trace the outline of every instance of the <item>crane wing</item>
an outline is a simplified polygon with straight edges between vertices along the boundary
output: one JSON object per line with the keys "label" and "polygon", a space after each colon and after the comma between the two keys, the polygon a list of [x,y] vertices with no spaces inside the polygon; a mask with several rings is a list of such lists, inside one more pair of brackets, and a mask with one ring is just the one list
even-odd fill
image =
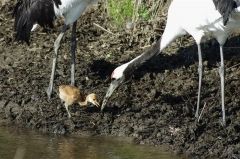
{"label": "crane wing", "polygon": [[216,8],[222,16],[223,17],[223,21],[224,25],[226,25],[229,19],[229,17],[232,11],[236,8],[237,8],[237,3],[233,0],[213,0],[213,2]]}
{"label": "crane wing", "polygon": [[36,24],[36,23],[45,28],[48,27],[53,27],[53,22],[55,18],[54,6],[54,2],[57,7],[62,4],[60,0],[53,0],[55,1],[49,0],[18,0],[18,1],[15,6],[14,10],[13,15],[15,19],[14,28],[16,32],[16,39],[22,41],[26,41],[29,45],[29,42],[31,30],[34,24]]}

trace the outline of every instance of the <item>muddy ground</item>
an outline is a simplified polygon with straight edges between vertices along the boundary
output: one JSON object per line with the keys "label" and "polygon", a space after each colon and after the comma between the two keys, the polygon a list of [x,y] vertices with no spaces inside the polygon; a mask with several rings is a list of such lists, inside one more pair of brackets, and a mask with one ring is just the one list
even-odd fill
{"label": "muddy ground", "polygon": [[[198,64],[197,51],[192,39],[188,37],[179,39],[161,54],[145,64],[135,72],[131,80],[122,85],[114,94],[106,107],[105,111],[101,114],[100,109],[91,105],[85,109],[75,105],[70,108],[73,117],[69,120],[65,110],[57,95],[57,85],[70,83],[70,30],[66,35],[61,45],[53,98],[49,101],[45,92],[50,78],[54,41],[57,36],[60,27],[46,33],[40,29],[32,34],[31,45],[22,44],[14,41],[13,26],[13,20],[11,16],[12,4],[8,4],[0,8],[0,124],[7,126],[25,127],[47,133],[66,134],[80,134],[103,135],[126,136],[133,137],[135,142],[142,144],[152,144],[156,145],[165,144],[177,153],[184,153],[191,158],[240,158],[240,78],[240,55],[239,40],[237,36],[230,38],[225,47],[226,85],[225,92],[227,125],[224,129],[221,124],[220,79],[218,73],[219,51],[217,43],[213,41],[207,42],[202,45],[204,62],[204,74],[201,106],[207,104],[199,123],[197,123],[194,114],[196,107],[198,83],[198,77],[197,68]],[[114,29],[100,6],[96,6],[85,13],[78,22],[77,35],[78,39],[76,77],[76,85],[87,93],[96,92],[102,101],[110,82],[110,75],[114,68],[130,60],[140,54],[157,39],[161,36],[165,23],[165,17],[160,17],[156,22],[139,22],[134,33],[125,28],[119,29]],[[115,35],[110,34],[96,27],[93,22],[112,31]]]}

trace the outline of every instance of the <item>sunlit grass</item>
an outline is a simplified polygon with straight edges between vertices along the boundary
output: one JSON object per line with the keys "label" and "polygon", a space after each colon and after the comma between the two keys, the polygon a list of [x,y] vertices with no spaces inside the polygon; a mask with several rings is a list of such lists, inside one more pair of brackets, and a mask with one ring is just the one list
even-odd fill
{"label": "sunlit grass", "polygon": [[135,23],[141,20],[146,21],[150,20],[154,20],[159,16],[163,16],[166,11],[167,2],[170,2],[170,0],[144,0],[146,1],[140,0],[106,0],[106,8],[109,16],[112,20],[114,24],[118,25],[116,26],[121,26],[127,22],[133,22]]}
{"label": "sunlit grass", "polygon": [[131,19],[133,15],[133,10],[134,4],[132,0],[107,0],[107,10],[109,15],[112,19],[115,24],[117,25],[121,25],[125,22],[131,20]]}

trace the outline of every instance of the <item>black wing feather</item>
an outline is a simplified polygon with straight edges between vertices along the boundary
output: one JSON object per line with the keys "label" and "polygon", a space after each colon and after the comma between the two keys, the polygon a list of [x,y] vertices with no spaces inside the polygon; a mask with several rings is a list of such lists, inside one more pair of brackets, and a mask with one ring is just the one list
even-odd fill
{"label": "black wing feather", "polygon": [[237,5],[235,1],[233,0],[213,0],[215,6],[218,11],[219,11],[223,18],[223,24],[226,25],[229,19],[229,17],[232,11],[236,8],[237,8]]}
{"label": "black wing feather", "polygon": [[53,0],[55,1],[49,0],[18,0],[18,1],[15,6],[13,14],[15,18],[14,28],[16,32],[16,40],[25,41],[29,44],[31,30],[34,24],[36,24],[36,23],[45,28],[48,27],[52,28],[54,19],[55,19],[54,4],[55,3],[57,7],[62,4],[60,0]]}

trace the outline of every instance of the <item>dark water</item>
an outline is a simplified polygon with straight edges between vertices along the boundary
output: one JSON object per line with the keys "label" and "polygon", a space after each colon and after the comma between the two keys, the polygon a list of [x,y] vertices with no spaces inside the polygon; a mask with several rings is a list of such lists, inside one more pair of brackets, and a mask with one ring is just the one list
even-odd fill
{"label": "dark water", "polygon": [[26,131],[22,131],[4,128],[0,128],[0,159],[177,159],[181,158],[176,156],[171,153],[172,152],[167,152],[165,148],[146,146],[132,144],[131,142],[126,139],[109,137],[72,137],[74,136],[66,137],[52,136],[39,134],[32,132]]}

